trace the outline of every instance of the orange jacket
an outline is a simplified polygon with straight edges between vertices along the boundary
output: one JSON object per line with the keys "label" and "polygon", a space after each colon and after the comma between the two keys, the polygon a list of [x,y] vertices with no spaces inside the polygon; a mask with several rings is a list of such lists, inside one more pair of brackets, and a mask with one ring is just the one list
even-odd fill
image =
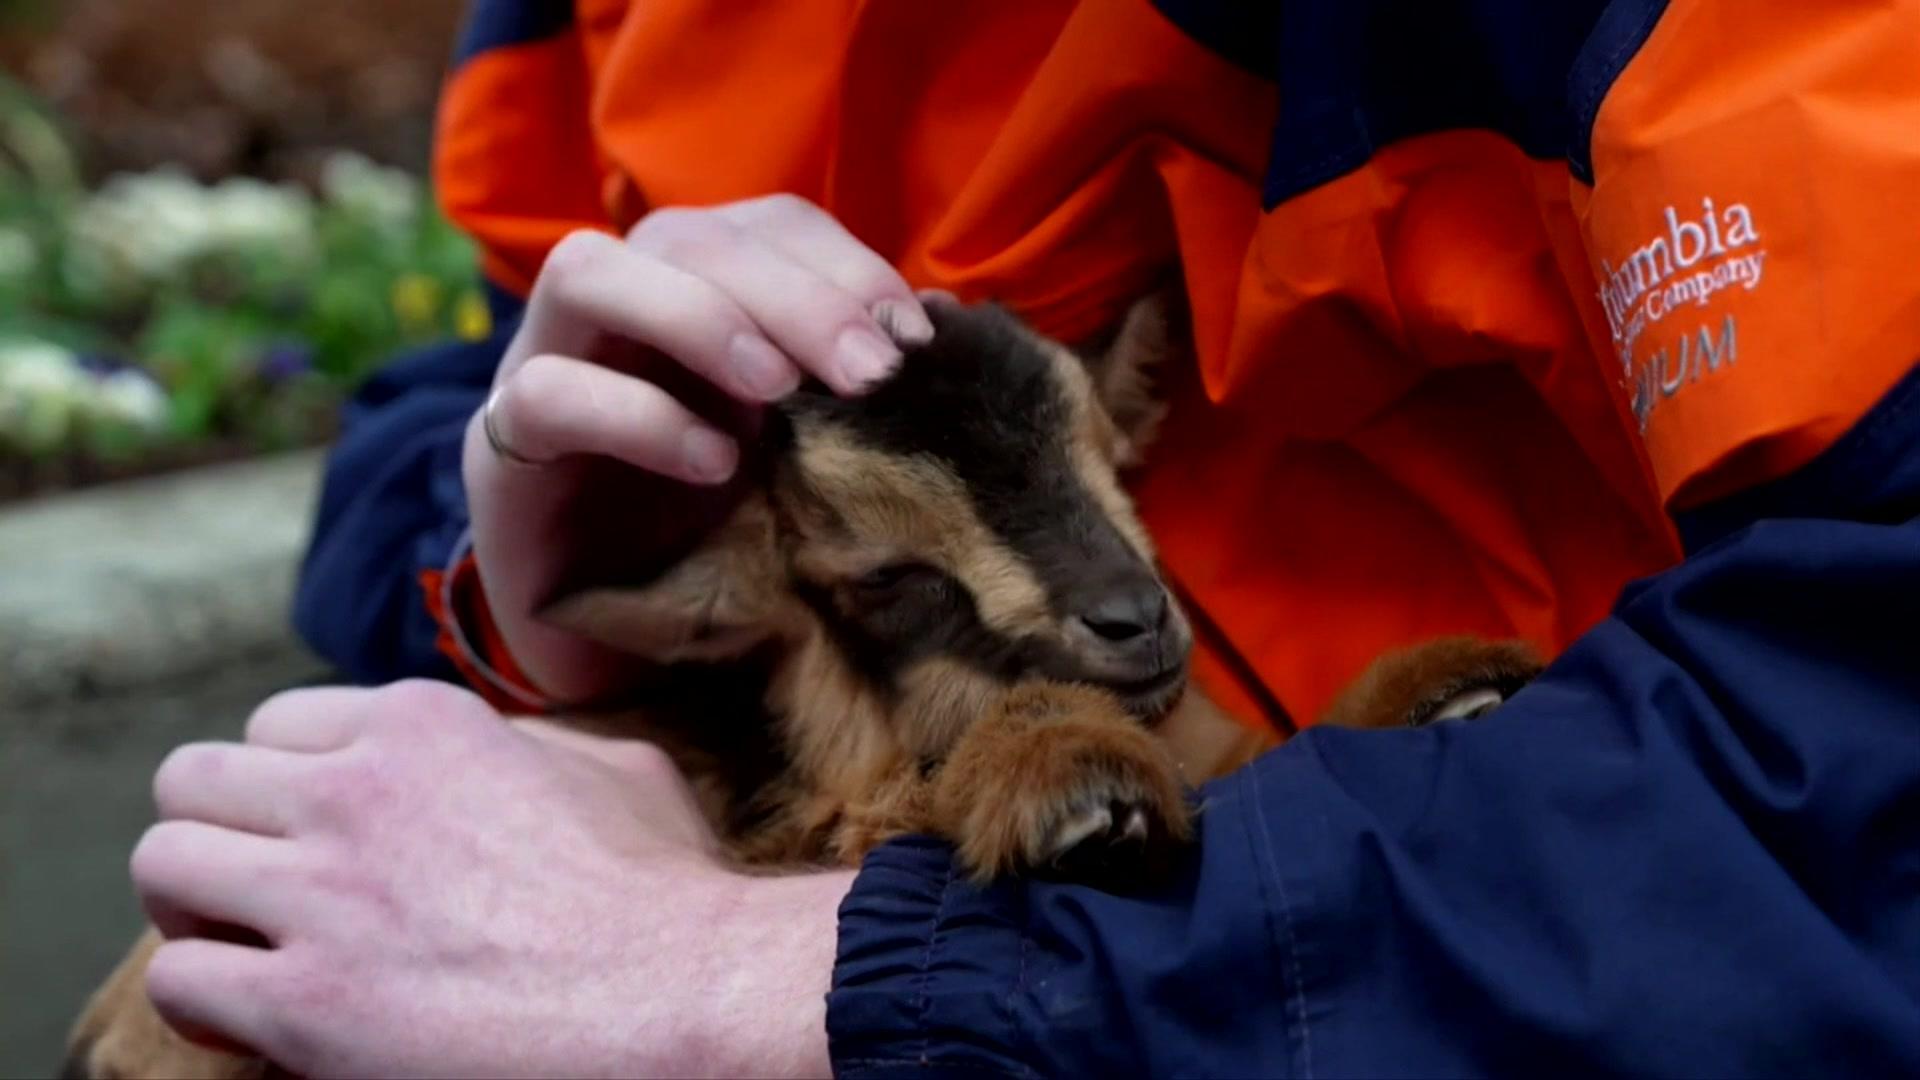
{"label": "orange jacket", "polygon": [[1920,302],[1901,275],[1913,248],[1891,207],[1920,186],[1919,70],[1920,4],[1879,0],[1591,0],[1546,6],[1489,0],[1405,11],[1419,31],[1354,24],[1333,5],[1007,0],[961,4],[836,0],[760,4],[727,0],[481,0],[443,101],[436,178],[446,210],[480,240],[494,281],[524,291],[556,240],[575,228],[625,229],[652,207],[718,203],[783,190],[816,200],[918,284],[1003,301],[1045,332],[1069,339],[1100,329],[1166,265],[1179,263],[1191,298],[1198,367],[1169,379],[1174,409],[1136,491],[1172,576],[1202,617],[1201,679],[1250,717],[1266,699],[1305,719],[1382,649],[1447,632],[1522,637],[1555,652],[1603,615],[1624,583],[1682,554],[1667,514],[1804,465],[1905,372],[1920,345]]}

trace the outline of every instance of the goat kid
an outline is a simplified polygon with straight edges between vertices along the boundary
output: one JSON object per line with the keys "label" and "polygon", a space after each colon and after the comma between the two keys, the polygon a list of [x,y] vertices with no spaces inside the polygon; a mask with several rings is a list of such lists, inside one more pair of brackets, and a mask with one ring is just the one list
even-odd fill
{"label": "goat kid", "polygon": [[[933,303],[934,339],[909,353],[895,376],[856,400],[808,387],[782,403],[763,429],[760,480],[719,528],[656,574],[576,589],[544,612],[548,620],[627,651],[656,676],[631,709],[573,718],[581,728],[660,742],[687,771],[733,856],[744,866],[780,869],[854,862],[885,838],[922,831],[947,836],[976,878],[1027,872],[1116,885],[1146,880],[1176,858],[1193,825],[1184,787],[1227,772],[1272,744],[1223,716],[1187,684],[1190,625],[1158,572],[1152,546],[1117,478],[1138,457],[1161,413],[1149,391],[1151,366],[1179,352],[1178,314],[1163,294],[1138,303],[1104,346],[1078,353],[1034,335],[1001,309]],[[1368,728],[1483,713],[1531,677],[1538,663],[1524,645],[1451,638],[1384,658],[1338,700],[1324,721]],[[151,931],[90,1006],[73,1035],[75,1072],[89,1076],[258,1076],[263,1063],[202,1050],[175,1037],[147,1003],[140,980],[156,939]]]}

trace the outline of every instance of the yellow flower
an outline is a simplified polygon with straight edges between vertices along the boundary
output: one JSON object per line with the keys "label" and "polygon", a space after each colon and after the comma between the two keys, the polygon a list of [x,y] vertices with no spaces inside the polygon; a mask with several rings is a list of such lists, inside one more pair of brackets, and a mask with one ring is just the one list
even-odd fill
{"label": "yellow flower", "polygon": [[441,288],[438,282],[424,274],[408,273],[396,279],[391,289],[390,302],[404,332],[411,334],[422,334],[432,330],[440,303]]}
{"label": "yellow flower", "polygon": [[454,315],[454,324],[457,335],[464,341],[482,341],[492,333],[492,319],[487,305],[480,292],[469,290],[461,295],[456,303]]}

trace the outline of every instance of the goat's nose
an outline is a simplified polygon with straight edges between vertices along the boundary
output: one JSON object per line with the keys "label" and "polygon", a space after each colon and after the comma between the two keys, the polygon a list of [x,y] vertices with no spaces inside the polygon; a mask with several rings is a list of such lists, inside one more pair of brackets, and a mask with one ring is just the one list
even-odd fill
{"label": "goat's nose", "polygon": [[1168,605],[1165,591],[1155,581],[1142,581],[1107,590],[1079,614],[1079,618],[1095,635],[1110,642],[1123,643],[1156,632],[1164,626],[1168,615]]}

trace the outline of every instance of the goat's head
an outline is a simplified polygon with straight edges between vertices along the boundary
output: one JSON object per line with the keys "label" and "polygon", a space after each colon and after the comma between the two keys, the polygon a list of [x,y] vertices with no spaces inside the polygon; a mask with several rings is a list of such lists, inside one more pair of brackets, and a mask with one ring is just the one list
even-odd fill
{"label": "goat's head", "polygon": [[782,403],[766,434],[772,463],[764,489],[703,547],[662,577],[638,589],[589,591],[554,609],[557,620],[657,660],[721,659],[771,637],[804,633],[840,659],[851,677],[912,712],[948,713],[992,690],[1031,676],[1106,686],[1142,720],[1164,715],[1184,687],[1190,628],[1156,571],[1152,547],[1117,479],[1157,417],[1139,369],[1169,348],[1165,312],[1157,299],[1136,307],[1114,341],[1085,358],[1035,335],[999,308],[931,304],[936,333],[929,344],[909,350],[898,372],[866,395],[848,400],[807,388]]}
{"label": "goat's head", "polygon": [[1137,434],[1118,427],[1087,365],[1069,351],[1034,336],[999,309],[933,306],[934,340],[908,354],[898,374],[863,397],[846,399],[802,391],[784,405],[792,446],[780,457],[772,488],[794,589],[865,677],[905,691],[931,662],[950,674],[955,666],[1001,682],[1034,676],[1106,685],[1142,716],[1158,716],[1181,688],[1191,636],[1184,618],[1156,572],[1150,543],[1115,477]]}

